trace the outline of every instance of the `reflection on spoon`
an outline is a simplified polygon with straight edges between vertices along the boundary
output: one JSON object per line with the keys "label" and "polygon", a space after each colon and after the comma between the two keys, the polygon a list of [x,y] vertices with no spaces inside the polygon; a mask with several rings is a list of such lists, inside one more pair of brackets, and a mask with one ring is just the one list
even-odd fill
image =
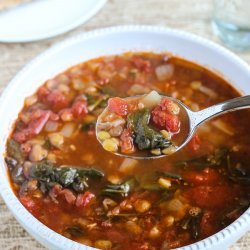
{"label": "reflection on spoon", "polygon": [[201,124],[205,121],[219,115],[236,110],[250,107],[250,96],[239,97],[210,107],[200,111],[196,112],[191,111],[187,106],[178,100],[170,97],[159,95],[155,90],[148,94],[124,98],[115,97],[108,100],[108,105],[99,116],[96,125],[96,133],[98,141],[101,143],[104,149],[120,156],[136,159],[154,159],[170,155],[181,149],[189,142],[197,128]]}

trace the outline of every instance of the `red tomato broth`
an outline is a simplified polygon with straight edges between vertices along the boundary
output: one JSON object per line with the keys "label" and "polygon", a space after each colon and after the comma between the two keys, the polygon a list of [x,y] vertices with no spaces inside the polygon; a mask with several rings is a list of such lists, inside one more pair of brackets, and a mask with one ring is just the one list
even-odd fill
{"label": "red tomato broth", "polygon": [[[104,249],[168,249],[183,246],[200,240],[220,230],[238,218],[249,206],[249,171],[247,163],[250,158],[248,119],[249,110],[240,111],[217,118],[221,123],[208,122],[198,130],[195,137],[184,149],[169,157],[155,160],[130,161],[114,155],[104,150],[95,137],[95,120],[105,106],[108,98],[115,96],[125,97],[131,95],[148,93],[152,89],[179,99],[192,109],[202,109],[216,103],[239,96],[239,93],[224,80],[205,68],[179,58],[153,53],[127,53],[122,55],[97,58],[75,66],[46,82],[39,92],[26,99],[24,107],[20,113],[8,142],[6,160],[9,170],[12,187],[20,201],[36,218],[55,231],[80,243]],[[37,175],[35,176],[30,172],[33,167],[36,171],[39,163],[45,164],[45,160],[50,160],[53,166],[46,165],[54,176],[58,174],[54,169],[60,167],[64,169],[81,166],[77,169],[93,168],[105,174],[101,178],[99,173],[94,172],[96,178],[83,175],[80,185],[74,188],[72,184],[53,183],[48,175],[51,186],[46,186]],[[45,125],[32,122],[30,115],[34,110],[45,110],[52,111]],[[174,70],[164,81],[155,74],[156,67],[168,64]],[[121,185],[118,194],[113,192],[117,184],[135,186],[126,193]],[[61,92],[58,97],[46,99],[47,92],[57,93]],[[29,131],[28,136],[15,142],[16,134],[26,135],[27,127]],[[198,212],[194,215],[189,215],[193,210]],[[112,193],[108,193],[110,187],[106,185],[111,185]],[[73,181],[79,181],[79,176]],[[68,174],[73,174],[72,169]]]}

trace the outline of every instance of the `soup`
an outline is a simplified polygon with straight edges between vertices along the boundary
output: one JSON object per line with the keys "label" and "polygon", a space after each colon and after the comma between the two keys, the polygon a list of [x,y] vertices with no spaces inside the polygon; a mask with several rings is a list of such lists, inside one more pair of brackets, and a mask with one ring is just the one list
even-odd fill
{"label": "soup", "polygon": [[[250,183],[249,162],[250,158],[248,110],[234,112],[210,121],[200,127],[196,134],[185,148],[168,157],[155,160],[137,160],[120,157],[106,151],[96,139],[95,130],[96,119],[106,106],[110,97],[123,97],[146,94],[153,90],[164,95],[179,99],[194,111],[198,110],[240,95],[223,79],[201,66],[167,54],[143,53],[126,53],[121,55],[103,57],[91,60],[75,66],[49,80],[31,96],[26,98],[23,108],[20,112],[6,146],[6,163],[9,169],[11,185],[20,202],[40,221],[58,233],[79,243],[101,249],[132,249],[139,250],[170,249],[187,245],[196,242],[217,232],[238,218],[249,206]],[[133,138],[123,137],[120,142],[129,147]]]}

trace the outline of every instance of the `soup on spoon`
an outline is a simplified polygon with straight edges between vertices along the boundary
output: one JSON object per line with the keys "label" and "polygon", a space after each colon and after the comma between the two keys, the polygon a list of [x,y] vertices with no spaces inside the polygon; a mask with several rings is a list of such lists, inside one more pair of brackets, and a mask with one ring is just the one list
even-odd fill
{"label": "soup on spoon", "polygon": [[105,150],[112,152],[116,154],[136,158],[149,158],[160,157],[174,153],[184,141],[189,129],[189,121],[187,121],[188,117],[182,106],[173,98],[162,96],[155,91],[152,91],[148,94],[125,98],[114,97],[109,99],[107,108],[104,110],[98,118],[96,128],[97,138]]}

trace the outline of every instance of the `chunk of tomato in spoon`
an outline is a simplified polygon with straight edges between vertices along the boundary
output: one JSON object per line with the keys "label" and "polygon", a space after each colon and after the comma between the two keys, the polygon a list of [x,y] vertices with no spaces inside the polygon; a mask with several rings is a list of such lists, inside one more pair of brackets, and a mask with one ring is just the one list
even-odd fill
{"label": "chunk of tomato in spoon", "polygon": [[110,98],[108,101],[108,109],[112,112],[113,112],[118,115],[122,116],[126,116],[128,113],[128,104],[125,100],[118,97],[113,97],[115,98]]}

